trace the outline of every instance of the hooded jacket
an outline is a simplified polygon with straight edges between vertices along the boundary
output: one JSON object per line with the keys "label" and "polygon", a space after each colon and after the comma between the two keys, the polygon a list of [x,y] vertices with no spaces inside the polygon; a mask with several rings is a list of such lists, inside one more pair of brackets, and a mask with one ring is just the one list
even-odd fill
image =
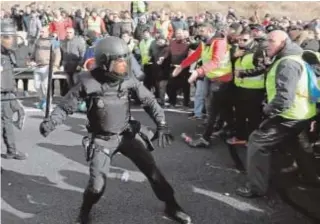
{"label": "hooded jacket", "polygon": [[[268,115],[279,114],[290,108],[293,105],[296,94],[296,89],[302,73],[303,71],[303,67],[300,63],[289,58],[283,60],[279,63],[277,68],[275,77],[276,87],[276,94],[272,101],[264,107],[264,113]],[[303,51],[302,48],[288,39],[286,42],[285,47],[276,55],[275,59],[269,68],[270,70],[275,62],[284,57],[288,56],[301,55]]]}

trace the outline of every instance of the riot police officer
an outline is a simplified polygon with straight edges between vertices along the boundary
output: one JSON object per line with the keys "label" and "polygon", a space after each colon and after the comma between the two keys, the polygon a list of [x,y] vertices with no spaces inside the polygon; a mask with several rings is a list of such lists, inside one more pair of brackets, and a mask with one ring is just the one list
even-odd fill
{"label": "riot police officer", "polygon": [[[62,101],[54,110],[48,119],[43,121],[40,125],[40,132],[45,137],[52,131],[77,109],[78,101],[82,99],[86,101],[88,123],[87,127],[89,134],[84,140],[87,150],[87,160],[90,161],[90,177],[88,185],[83,196],[83,201],[78,219],[78,223],[84,224],[88,223],[89,215],[93,205],[98,202],[103,193],[106,186],[106,175],[109,169],[111,159],[114,154],[120,152],[133,161],[138,168],[146,175],[158,199],[164,202],[166,207],[165,212],[168,217],[180,223],[191,223],[191,219],[182,209],[178,204],[174,196],[174,191],[157,167],[153,157],[147,149],[152,150],[153,148],[151,140],[157,139],[159,146],[165,146],[171,143],[172,137],[167,127],[164,111],[159,105],[154,97],[130,72],[130,52],[126,43],[118,37],[106,37],[98,42],[95,48],[95,54],[96,68],[80,75],[80,80],[67,94]],[[133,90],[145,106],[147,112],[153,119],[157,125],[157,131],[152,139],[145,134],[139,122],[132,119],[130,114],[129,99],[128,92]]]}
{"label": "riot police officer", "polygon": [[16,61],[12,50],[16,37],[16,31],[14,25],[11,20],[2,20],[1,23],[1,114],[2,136],[5,144],[7,148],[7,153],[3,155],[4,158],[9,159],[23,160],[26,159],[26,155],[23,153],[16,150],[15,140],[13,128],[14,123],[13,120],[13,116],[14,112],[18,112],[18,128],[22,129],[23,121],[25,116],[23,108],[18,100],[15,99],[15,83],[13,69]]}

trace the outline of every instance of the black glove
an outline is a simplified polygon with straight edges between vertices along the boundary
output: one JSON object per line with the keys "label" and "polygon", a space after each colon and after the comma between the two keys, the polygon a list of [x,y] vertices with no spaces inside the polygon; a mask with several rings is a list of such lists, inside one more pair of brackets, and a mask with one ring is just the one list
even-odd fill
{"label": "black glove", "polygon": [[275,115],[275,113],[273,109],[269,104],[265,104],[264,106],[263,104],[263,112],[266,116],[270,117]]}
{"label": "black glove", "polygon": [[51,120],[47,120],[45,119],[40,125],[39,130],[42,136],[43,135],[45,137],[47,137],[51,131],[52,132],[55,128],[55,126]]}
{"label": "black glove", "polygon": [[26,118],[24,109],[23,108],[17,112],[18,116],[18,117],[17,121],[14,121],[13,123],[19,130],[23,130],[22,129],[24,125],[25,119]]}
{"label": "black glove", "polygon": [[[25,111],[23,106],[19,100],[17,99],[10,101],[10,105],[13,113],[17,113],[17,120],[12,122],[20,131],[23,128],[26,116],[25,115]],[[13,94],[11,94],[9,95],[13,98],[15,98],[17,97]]]}
{"label": "black glove", "polygon": [[173,135],[171,134],[167,126],[165,125],[159,125],[155,134],[151,140],[152,141],[158,139],[158,146],[164,148],[167,146],[172,144],[172,142],[174,139]]}
{"label": "black glove", "polygon": [[82,144],[84,148],[86,160],[88,162],[93,159],[94,153],[94,145],[93,145],[91,137],[87,136],[84,136],[82,140]]}

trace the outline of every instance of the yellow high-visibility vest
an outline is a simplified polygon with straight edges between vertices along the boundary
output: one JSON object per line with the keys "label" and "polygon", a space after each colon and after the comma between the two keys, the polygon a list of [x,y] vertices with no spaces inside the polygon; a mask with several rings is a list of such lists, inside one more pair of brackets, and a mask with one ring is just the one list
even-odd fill
{"label": "yellow high-visibility vest", "polygon": [[[224,56],[220,62],[218,67],[212,71],[211,71],[206,74],[206,76],[210,79],[218,78],[227,75],[231,75],[232,69],[232,67],[230,57],[230,46],[228,46],[227,50]],[[213,42],[210,46],[206,46],[202,41],[202,45],[201,58],[202,62],[205,63],[211,60],[212,60],[213,48],[214,43]]]}
{"label": "yellow high-visibility vest", "polygon": [[140,13],[144,13],[146,10],[146,6],[144,2],[139,0],[135,0],[134,2],[133,0],[133,12]]}
{"label": "yellow high-visibility vest", "polygon": [[309,97],[308,76],[306,68],[303,61],[302,57],[298,55],[293,56],[287,56],[280,59],[274,63],[272,67],[269,71],[267,75],[266,81],[266,85],[267,99],[269,104],[273,100],[276,94],[276,71],[278,66],[281,61],[287,59],[294,60],[299,63],[300,63],[303,69],[300,79],[296,88],[296,93],[293,104],[290,108],[278,115],[286,119],[301,120],[310,119],[316,115],[316,104],[310,102]]}
{"label": "yellow high-visibility vest", "polygon": [[[265,78],[264,74],[261,75],[253,77],[246,77],[242,78],[238,77],[235,76],[234,81],[235,85],[238,87],[250,89],[263,89],[265,86]],[[255,67],[253,63],[253,53],[251,53],[244,55],[244,56],[237,59],[235,63],[235,70],[243,70],[254,69]]]}
{"label": "yellow high-visibility vest", "polygon": [[148,64],[149,63],[151,58],[149,54],[149,50],[152,42],[153,42],[154,39],[153,38],[149,38],[147,41],[143,39],[143,40],[140,41],[139,47],[142,60],[142,65]]}

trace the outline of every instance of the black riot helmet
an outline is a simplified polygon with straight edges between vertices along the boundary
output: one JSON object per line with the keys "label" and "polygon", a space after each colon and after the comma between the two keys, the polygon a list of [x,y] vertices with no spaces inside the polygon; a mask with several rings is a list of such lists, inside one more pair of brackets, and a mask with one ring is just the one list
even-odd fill
{"label": "black riot helmet", "polygon": [[[98,41],[98,42],[95,46],[94,51],[96,66],[106,71],[106,74],[114,77],[118,79],[123,79],[128,75],[128,71],[130,71],[130,50],[124,40],[121,39],[117,37],[108,36]],[[125,72],[125,74],[120,74],[116,72],[115,71],[113,67],[114,63],[118,60],[125,60],[127,64],[127,68]]]}
{"label": "black riot helmet", "polygon": [[0,21],[1,25],[0,23],[1,31],[0,29],[1,41],[1,45],[8,49],[13,49],[17,47],[17,38],[22,38],[17,35],[16,29],[13,20],[9,19],[5,19]]}

